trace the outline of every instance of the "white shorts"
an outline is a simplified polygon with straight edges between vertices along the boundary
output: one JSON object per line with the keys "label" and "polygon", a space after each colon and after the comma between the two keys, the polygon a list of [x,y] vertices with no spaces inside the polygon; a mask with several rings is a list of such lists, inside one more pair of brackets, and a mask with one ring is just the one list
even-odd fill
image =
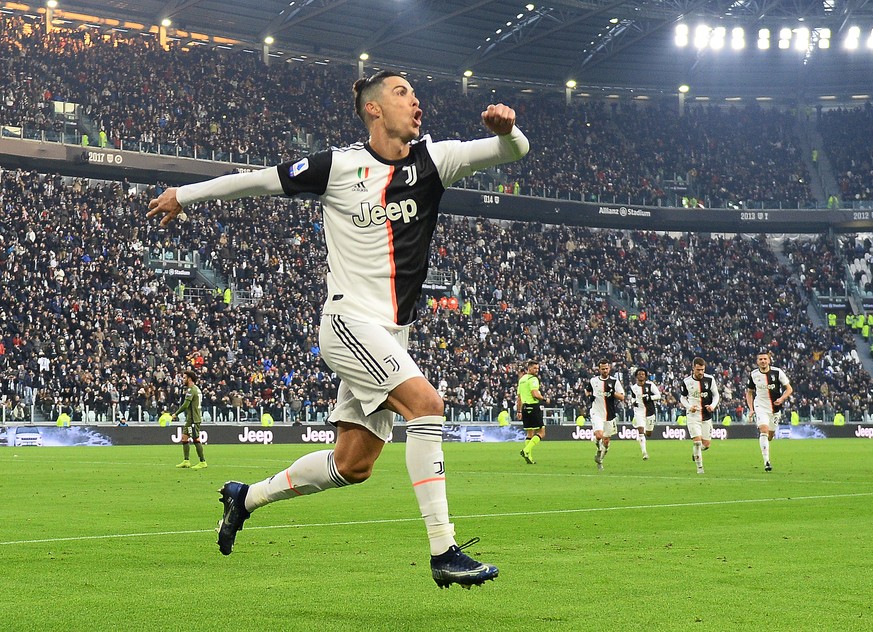
{"label": "white shorts", "polygon": [[655,415],[647,416],[634,413],[634,428],[640,429],[644,427],[645,432],[649,432],[653,431],[656,419]]}
{"label": "white shorts", "polygon": [[689,420],[687,422],[688,431],[691,438],[699,436],[703,439],[710,440],[712,433],[712,420],[703,421],[701,420]]}
{"label": "white shorts", "polygon": [[775,412],[761,408],[755,407],[755,413],[754,422],[757,426],[766,425],[768,426],[769,430],[775,430],[782,418],[782,412]]}
{"label": "white shorts", "polygon": [[603,436],[610,437],[617,433],[615,419],[609,420],[604,420],[596,416],[592,416],[592,426],[594,431],[602,431]]}
{"label": "white shorts", "polygon": [[393,389],[409,379],[424,376],[407,352],[408,336],[408,326],[393,331],[379,325],[358,321],[334,314],[324,314],[321,319],[319,341],[322,356],[327,364],[340,377],[336,406],[328,419],[332,424],[341,421],[362,425],[386,442],[390,437],[393,426],[394,412],[379,409]]}

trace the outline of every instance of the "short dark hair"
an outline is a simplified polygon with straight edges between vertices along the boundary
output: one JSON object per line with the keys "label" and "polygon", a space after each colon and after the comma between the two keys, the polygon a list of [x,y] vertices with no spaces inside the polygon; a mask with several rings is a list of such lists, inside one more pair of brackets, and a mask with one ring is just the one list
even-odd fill
{"label": "short dark hair", "polygon": [[382,70],[368,77],[359,79],[353,84],[353,90],[355,97],[354,101],[356,113],[366,126],[367,122],[365,115],[364,106],[373,96],[384,80],[390,77],[403,77],[400,73],[389,70]]}
{"label": "short dark hair", "polygon": [[196,372],[192,370],[185,370],[184,375],[196,383],[198,380],[198,376]]}
{"label": "short dark hair", "polygon": [[648,373],[646,369],[642,367],[640,367],[635,370],[634,375],[636,376],[640,373],[642,372],[644,375],[648,375]]}
{"label": "short dark hair", "polygon": [[703,358],[698,356],[694,358],[692,362],[693,366],[706,366],[706,362]]}
{"label": "short dark hair", "polygon": [[540,363],[538,360],[534,359],[529,359],[527,363],[527,367],[529,368],[534,365],[539,365]]}
{"label": "short dark hair", "polygon": [[759,349],[755,357],[759,356],[764,355],[770,356],[770,350],[768,349]]}
{"label": "short dark hair", "polygon": [[604,364],[611,364],[611,363],[606,357],[602,358],[598,361],[598,366]]}

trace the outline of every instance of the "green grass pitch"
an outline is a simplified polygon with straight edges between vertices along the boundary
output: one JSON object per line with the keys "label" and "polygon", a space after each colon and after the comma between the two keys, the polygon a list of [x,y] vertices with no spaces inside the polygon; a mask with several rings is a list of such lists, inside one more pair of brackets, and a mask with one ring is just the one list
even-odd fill
{"label": "green grass pitch", "polygon": [[705,455],[706,475],[695,474],[689,442],[650,441],[651,460],[643,462],[636,442],[614,442],[602,472],[595,471],[592,443],[544,442],[535,450],[536,465],[526,465],[518,453],[520,444],[445,444],[450,505],[459,543],[478,535],[472,554],[501,568],[497,580],[471,590],[437,588],[430,577],[428,546],[404,464],[403,445],[388,445],[371,479],[362,485],[278,503],[257,511],[237,538],[235,552],[227,558],[218,553],[214,528],[220,514],[217,490],[225,480],[258,481],[280,470],[312,446],[206,446],[210,468],[199,472],[175,469],[182,453],[178,447],[0,448],[0,575],[3,579],[0,626],[3,630],[307,630],[418,630],[771,631],[788,630],[867,631],[873,629],[873,441],[832,439],[816,441],[774,441],[772,447],[773,473],[763,472],[757,440],[718,441]]}

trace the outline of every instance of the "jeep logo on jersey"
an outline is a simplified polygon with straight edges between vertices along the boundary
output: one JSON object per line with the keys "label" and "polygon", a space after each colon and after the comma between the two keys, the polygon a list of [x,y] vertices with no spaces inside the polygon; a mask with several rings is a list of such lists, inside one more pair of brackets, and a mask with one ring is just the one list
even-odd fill
{"label": "jeep logo on jersey", "polygon": [[385,207],[378,205],[372,206],[366,202],[361,204],[361,211],[359,215],[353,216],[352,220],[357,227],[364,228],[373,225],[379,225],[384,224],[387,220],[394,221],[402,220],[405,223],[410,223],[417,215],[417,205],[414,199],[408,199],[397,202],[389,202]]}

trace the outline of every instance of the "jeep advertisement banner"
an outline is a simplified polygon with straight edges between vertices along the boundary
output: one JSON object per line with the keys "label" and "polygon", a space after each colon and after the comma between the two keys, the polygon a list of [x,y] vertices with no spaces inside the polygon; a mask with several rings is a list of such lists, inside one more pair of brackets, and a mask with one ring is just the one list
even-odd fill
{"label": "jeep advertisement banner", "polygon": [[[181,426],[158,427],[154,426],[107,427],[87,426],[58,427],[53,426],[0,426],[0,446],[19,447],[101,446],[124,445],[173,445],[181,442]],[[209,425],[201,428],[202,443],[254,445],[287,444],[333,444],[336,440],[336,429],[329,425],[279,426],[266,427],[247,426]],[[472,443],[487,442],[522,442],[526,436],[520,425],[500,426],[487,425],[445,425],[443,435],[444,441]],[[795,426],[780,425],[776,434],[777,439],[873,438],[873,425],[855,424],[836,426],[829,424],[808,424]],[[593,431],[590,426],[548,426],[549,441],[593,441]],[[758,435],[758,429],[752,425],[714,426],[712,440],[755,439]],[[689,440],[687,427],[676,425],[657,425],[651,438],[657,440]],[[627,425],[620,425],[614,438],[618,440],[637,440],[637,429]],[[403,443],[406,439],[406,428],[401,425],[394,428],[390,441]]]}

